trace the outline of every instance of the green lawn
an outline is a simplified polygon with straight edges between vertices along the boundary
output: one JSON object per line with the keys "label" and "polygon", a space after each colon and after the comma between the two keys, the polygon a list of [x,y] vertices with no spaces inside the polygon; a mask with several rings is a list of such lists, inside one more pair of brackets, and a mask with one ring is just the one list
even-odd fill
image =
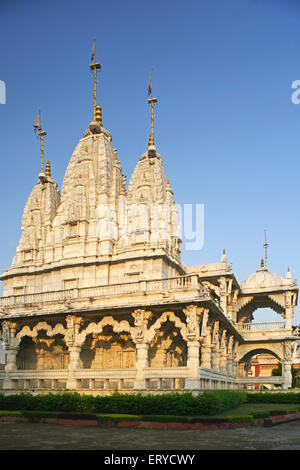
{"label": "green lawn", "polygon": [[246,403],[236,408],[228,410],[213,416],[216,417],[224,417],[229,415],[232,416],[243,415],[247,415],[259,412],[277,410],[287,410],[290,412],[294,411],[295,412],[300,411],[300,405],[292,404],[248,404]]}

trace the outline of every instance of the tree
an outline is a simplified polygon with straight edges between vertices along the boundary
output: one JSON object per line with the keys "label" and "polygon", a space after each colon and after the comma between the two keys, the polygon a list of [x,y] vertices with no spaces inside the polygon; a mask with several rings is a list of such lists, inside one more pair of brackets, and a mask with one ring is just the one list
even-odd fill
{"label": "tree", "polygon": [[[300,378],[298,377],[299,371],[299,369],[294,368],[296,367],[291,366],[292,382],[292,388],[300,387],[300,381],[299,383]],[[278,361],[277,368],[272,369],[272,376],[282,376],[282,363]]]}

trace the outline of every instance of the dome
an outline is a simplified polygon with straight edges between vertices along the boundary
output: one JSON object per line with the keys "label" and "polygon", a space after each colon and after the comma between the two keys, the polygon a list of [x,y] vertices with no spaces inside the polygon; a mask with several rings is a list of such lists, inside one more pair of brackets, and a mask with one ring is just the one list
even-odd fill
{"label": "dome", "polygon": [[285,279],[279,275],[275,273],[269,272],[265,266],[264,268],[263,261],[261,267],[253,274],[247,277],[240,285],[243,290],[247,289],[251,290],[262,289],[268,289],[277,288],[285,286],[290,283],[290,279]]}

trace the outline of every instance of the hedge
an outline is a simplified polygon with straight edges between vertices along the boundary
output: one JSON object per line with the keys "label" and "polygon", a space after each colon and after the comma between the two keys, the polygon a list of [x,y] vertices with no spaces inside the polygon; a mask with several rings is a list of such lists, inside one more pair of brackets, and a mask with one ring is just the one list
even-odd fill
{"label": "hedge", "polygon": [[97,414],[96,417],[99,422],[125,422],[123,421],[130,422],[136,422],[141,420],[141,416],[136,415],[124,414]]}
{"label": "hedge", "polygon": [[231,422],[234,423],[240,423],[251,422],[253,419],[253,415],[235,415],[233,416],[226,416],[226,419]]}
{"label": "hedge", "polygon": [[36,395],[35,396],[28,393],[9,395],[0,394],[0,410],[29,410],[79,412],[102,414],[117,414],[146,415],[207,416],[211,416],[230,409],[237,407],[246,401],[246,397],[244,392],[227,391],[207,391],[195,396],[190,393],[169,393],[158,395],[148,395],[140,393],[134,394],[120,394],[116,392],[109,396],[101,396],[83,395],[67,392],[54,394],[52,393]]}

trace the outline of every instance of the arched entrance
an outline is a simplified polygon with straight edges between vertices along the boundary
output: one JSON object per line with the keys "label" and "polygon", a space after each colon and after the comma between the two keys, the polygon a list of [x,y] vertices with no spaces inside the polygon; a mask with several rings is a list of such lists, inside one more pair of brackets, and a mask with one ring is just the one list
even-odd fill
{"label": "arched entrance", "polygon": [[261,345],[256,348],[253,344],[252,347],[248,347],[248,351],[239,359],[239,375],[240,381],[244,377],[244,388],[248,390],[270,390],[278,388],[281,388],[282,384],[284,381],[284,376],[274,376],[272,373],[273,370],[278,368],[278,364],[283,362],[282,350],[279,345],[272,346],[266,345],[265,346]]}
{"label": "arched entrance", "polygon": [[47,336],[46,331],[40,330],[36,336],[23,336],[20,342],[19,349],[17,356],[17,368],[20,370],[37,370],[66,369],[68,365],[68,351],[63,335],[59,334],[52,337]]}
{"label": "arched entrance", "polygon": [[131,368],[135,367],[135,345],[132,340],[131,335],[126,331],[115,333],[111,325],[106,325],[101,333],[91,333],[87,335],[85,341],[82,346],[80,356],[81,368],[102,369],[116,369]]}

